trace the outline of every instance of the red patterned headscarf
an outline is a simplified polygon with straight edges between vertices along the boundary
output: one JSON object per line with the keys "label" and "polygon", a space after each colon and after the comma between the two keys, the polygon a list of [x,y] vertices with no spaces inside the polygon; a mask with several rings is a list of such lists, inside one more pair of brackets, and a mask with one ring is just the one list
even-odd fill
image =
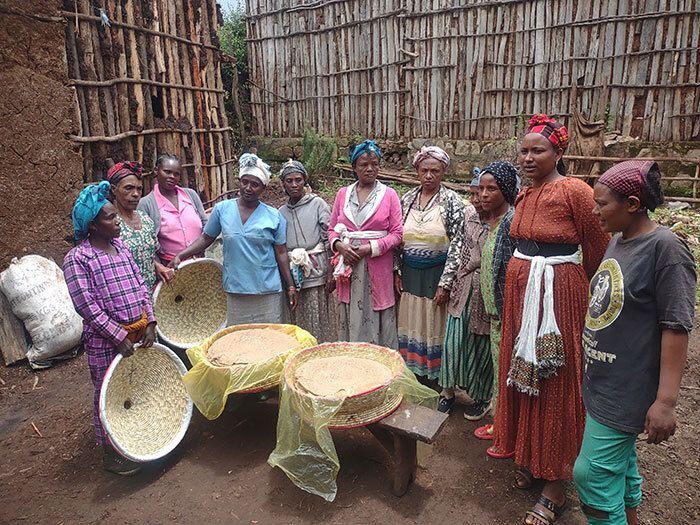
{"label": "red patterned headscarf", "polygon": [[644,206],[647,206],[646,176],[652,168],[659,169],[654,161],[629,160],[617,164],[608,170],[599,178],[598,183],[602,184],[606,186],[624,197],[637,197]]}
{"label": "red patterned headscarf", "polygon": [[112,185],[116,185],[123,179],[128,176],[133,175],[140,179],[143,177],[144,168],[139,162],[133,161],[124,161],[116,164],[109,169],[107,173],[107,179]]}
{"label": "red patterned headscarf", "polygon": [[565,126],[544,114],[536,114],[528,121],[528,133],[537,133],[542,135],[546,138],[553,144],[555,148],[561,148],[564,152],[568,148],[570,141],[567,129]]}

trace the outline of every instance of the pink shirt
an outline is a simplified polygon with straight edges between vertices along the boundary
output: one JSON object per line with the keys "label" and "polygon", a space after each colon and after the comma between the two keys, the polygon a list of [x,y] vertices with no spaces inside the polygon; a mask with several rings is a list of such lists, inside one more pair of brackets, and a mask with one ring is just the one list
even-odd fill
{"label": "pink shirt", "polygon": [[155,184],[153,191],[161,218],[159,236],[160,248],[159,255],[164,259],[169,261],[195,241],[202,234],[202,222],[196,208],[188,194],[181,187],[176,187],[179,209],[174,206],[168,199],[161,194],[158,184]]}

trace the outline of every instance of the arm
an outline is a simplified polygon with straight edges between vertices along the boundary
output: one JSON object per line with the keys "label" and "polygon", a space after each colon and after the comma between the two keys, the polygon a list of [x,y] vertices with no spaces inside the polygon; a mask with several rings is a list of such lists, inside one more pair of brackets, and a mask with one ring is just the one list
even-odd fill
{"label": "arm", "polygon": [[465,217],[464,206],[458,196],[454,195],[454,198],[450,198],[446,204],[446,216],[447,220],[445,224],[448,237],[450,240],[445,266],[438,286],[446,290],[450,290],[458,269],[464,235],[464,223]]}
{"label": "arm", "polygon": [[89,279],[89,270],[70,253],[65,259],[64,268],[64,274],[67,286],[75,309],[82,318],[103,337],[116,346],[127,338],[127,332],[121,325],[109,317],[107,313],[99,306],[91,289]]}
{"label": "arm", "polygon": [[298,307],[298,297],[296,288],[290,271],[290,267],[286,244],[274,244],[275,258],[281,274],[286,286],[290,307],[293,312]]}
{"label": "arm", "polygon": [[139,269],[135,262],[131,253],[124,247],[126,253],[130,263],[133,272],[140,286],[140,290],[142,305],[146,313],[148,323],[140,342],[143,347],[151,347],[155,341],[156,334],[155,331],[155,327],[156,323],[153,310],[153,306],[150,295]]}
{"label": "arm", "polygon": [[645,427],[648,443],[658,444],[666,440],[676,432],[676,421],[675,410],[682,376],[686,361],[688,344],[688,333],[684,331],[678,331],[665,328],[662,332],[661,345],[661,358],[659,382],[656,400],[649,409],[646,416]]}
{"label": "arm", "polygon": [[392,251],[400,245],[402,241],[403,229],[403,220],[401,203],[394,189],[388,188],[385,198],[389,198],[390,207],[389,212],[387,234],[384,238],[376,240],[376,250],[373,250],[372,256],[380,256],[388,252]]}
{"label": "arm", "polygon": [[353,265],[357,264],[361,258],[355,249],[350,245],[341,241],[340,236],[334,229],[339,222],[341,214],[341,210],[344,204],[346,188],[342,188],[336,196],[329,220],[329,227],[328,234],[330,249],[332,253],[337,252],[341,254],[346,264]]}
{"label": "arm", "polygon": [[586,184],[581,181],[571,185],[568,195],[574,222],[578,233],[583,254],[583,265],[589,280],[592,278],[601,262],[610,239],[610,235],[602,230],[599,222],[594,215],[592,211],[595,205],[592,189]]}
{"label": "arm", "polygon": [[169,265],[172,268],[177,268],[181,261],[197,254],[202,253],[210,246],[221,232],[221,222],[220,218],[221,210],[221,205],[216,205],[213,210],[210,219],[204,228],[202,234],[188,247],[173,258]]}
{"label": "arm", "polygon": [[330,251],[329,238],[329,226],[330,222],[331,210],[327,203],[319,197],[320,202],[318,208],[318,213],[317,217],[318,223],[320,227],[321,233],[321,241],[324,245],[327,251]]}

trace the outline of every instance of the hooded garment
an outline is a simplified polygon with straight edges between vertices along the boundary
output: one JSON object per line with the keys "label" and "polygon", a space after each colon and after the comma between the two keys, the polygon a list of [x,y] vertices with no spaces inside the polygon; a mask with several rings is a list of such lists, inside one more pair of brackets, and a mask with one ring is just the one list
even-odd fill
{"label": "hooded garment", "polygon": [[312,194],[306,194],[295,204],[287,203],[278,209],[287,222],[287,247],[288,251],[300,248],[310,251],[321,243],[324,249],[324,253],[314,254],[310,256],[313,264],[313,268],[310,275],[303,280],[302,288],[307,288],[324,285],[329,265],[329,254],[328,231],[331,210],[328,204],[319,196]]}

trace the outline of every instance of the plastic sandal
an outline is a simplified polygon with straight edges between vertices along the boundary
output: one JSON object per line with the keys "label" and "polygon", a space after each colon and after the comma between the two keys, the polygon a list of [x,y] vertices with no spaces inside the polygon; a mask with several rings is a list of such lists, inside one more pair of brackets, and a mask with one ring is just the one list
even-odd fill
{"label": "plastic sandal", "polygon": [[493,440],[493,434],[494,436],[493,428],[493,424],[487,424],[482,426],[475,429],[474,434],[475,437],[481,440]]}
{"label": "plastic sandal", "polygon": [[495,459],[509,459],[515,456],[515,451],[507,453],[499,450],[494,446],[490,446],[486,451],[487,455]]}

